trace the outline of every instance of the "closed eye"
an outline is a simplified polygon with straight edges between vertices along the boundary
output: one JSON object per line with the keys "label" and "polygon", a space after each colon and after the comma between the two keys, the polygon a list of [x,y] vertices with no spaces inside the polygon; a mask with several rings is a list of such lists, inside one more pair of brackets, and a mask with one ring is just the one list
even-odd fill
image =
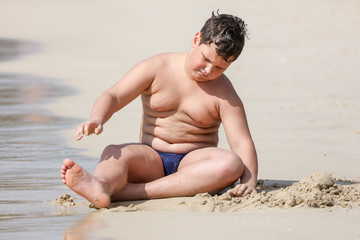
{"label": "closed eye", "polygon": [[203,59],[207,62],[211,63],[211,62],[203,53],[202,55]]}
{"label": "closed eye", "polygon": [[[212,64],[212,63],[202,52],[202,56],[205,61]],[[215,66],[216,68],[220,70],[224,70],[224,68],[219,66]]]}

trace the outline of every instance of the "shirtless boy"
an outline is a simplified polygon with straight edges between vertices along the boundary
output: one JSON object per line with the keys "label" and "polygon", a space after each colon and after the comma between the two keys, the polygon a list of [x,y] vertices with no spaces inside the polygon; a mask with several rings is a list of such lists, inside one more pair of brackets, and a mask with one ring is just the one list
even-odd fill
{"label": "shirtless boy", "polygon": [[[246,24],[240,19],[231,15],[213,13],[202,29],[192,39],[190,52],[181,53],[167,53],[156,55],[137,64],[118,82],[102,94],[94,104],[89,120],[78,126],[76,132],[77,141],[88,134],[101,134],[104,125],[114,114],[141,94],[143,113],[139,143],[131,143],[119,145],[109,145],[104,149],[100,161],[92,175],[70,159],[65,159],[61,170],[63,183],[75,192],[87,199],[98,207],[108,207],[111,201],[151,199],[193,195],[204,192],[215,193],[231,185],[240,178],[240,183],[227,192],[234,196],[243,196],[255,191],[258,166],[256,152],[249,130],[242,102],[224,72],[241,53],[246,35]],[[218,129],[222,122],[231,151],[218,148]]]}

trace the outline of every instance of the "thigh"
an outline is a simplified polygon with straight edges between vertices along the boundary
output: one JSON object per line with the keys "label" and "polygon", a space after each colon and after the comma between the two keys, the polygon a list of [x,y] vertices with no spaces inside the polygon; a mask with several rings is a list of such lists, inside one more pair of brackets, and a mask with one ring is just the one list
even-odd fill
{"label": "thigh", "polygon": [[233,152],[217,148],[204,148],[202,149],[194,150],[186,155],[181,162],[178,169],[178,174],[186,174],[188,180],[193,181],[192,185],[200,186],[201,191],[208,191],[214,193],[232,184],[239,179],[243,172],[244,166],[240,158]]}
{"label": "thigh", "polygon": [[214,147],[211,147],[207,148],[203,148],[195,150],[189,153],[184,157],[179,166],[178,170],[185,168],[198,163],[205,162],[216,165],[219,164],[232,164],[241,163],[241,161],[239,157],[234,153],[230,151],[223,149]]}
{"label": "thigh", "polygon": [[112,145],[106,147],[101,157],[101,163],[109,162],[113,162],[113,166],[118,165],[119,167],[127,170],[128,182],[134,183],[147,182],[160,178],[164,176],[164,170],[162,161],[158,153],[152,148],[148,146],[143,144],[131,143],[132,144]]}

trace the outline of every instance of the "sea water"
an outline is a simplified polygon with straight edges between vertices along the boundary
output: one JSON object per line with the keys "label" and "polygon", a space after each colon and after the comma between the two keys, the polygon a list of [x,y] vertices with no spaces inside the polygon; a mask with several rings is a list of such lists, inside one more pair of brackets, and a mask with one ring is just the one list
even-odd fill
{"label": "sea water", "polygon": [[[80,154],[80,150],[71,148],[66,145],[65,140],[60,131],[76,126],[81,120],[57,116],[44,106],[44,104],[62,97],[75,94],[75,90],[61,85],[61,80],[48,78],[44,76],[37,76],[5,72],[0,72],[0,201],[0,239],[61,239],[65,230],[74,224],[92,210],[87,208],[66,208],[52,205],[51,200],[68,191],[61,181],[60,174],[60,168],[64,158],[72,158],[78,161],[96,161]],[[10,43],[7,39],[6,45],[0,38],[0,62],[16,56],[16,40]]]}

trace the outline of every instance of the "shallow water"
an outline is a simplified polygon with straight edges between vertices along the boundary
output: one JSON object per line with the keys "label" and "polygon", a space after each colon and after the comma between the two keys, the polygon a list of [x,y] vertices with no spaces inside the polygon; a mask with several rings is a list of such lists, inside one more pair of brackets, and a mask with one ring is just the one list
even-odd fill
{"label": "shallow water", "polygon": [[[0,207],[0,239],[60,239],[64,231],[79,220],[85,214],[91,211],[87,208],[67,209],[52,205],[51,200],[68,191],[61,181],[59,172],[63,159],[68,157],[82,161],[96,161],[81,155],[79,149],[72,149],[67,146],[59,131],[75,126],[81,120],[61,117],[54,115],[51,111],[46,109],[43,105],[58,98],[75,93],[73,89],[61,85],[60,80],[28,75],[24,75],[13,73],[0,73]],[[8,55],[4,56],[4,47],[16,48],[16,41],[6,45],[0,40],[0,60],[14,59],[19,52],[17,49],[7,50]]]}

